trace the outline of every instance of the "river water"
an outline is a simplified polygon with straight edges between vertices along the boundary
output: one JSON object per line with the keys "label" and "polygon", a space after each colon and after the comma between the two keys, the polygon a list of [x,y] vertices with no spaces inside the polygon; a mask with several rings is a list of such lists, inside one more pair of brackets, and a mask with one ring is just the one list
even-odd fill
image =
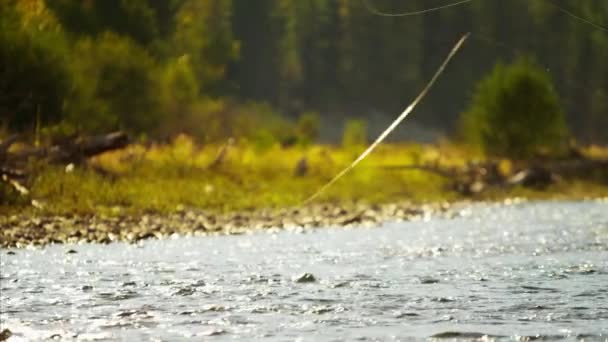
{"label": "river water", "polygon": [[529,339],[608,340],[608,201],[584,201],[578,202],[532,202],[507,205],[487,204],[462,208],[454,218],[426,218],[409,222],[389,222],[378,228],[333,228],[299,231],[270,231],[238,236],[192,237],[148,241],[135,245],[119,243],[107,245],[56,245],[37,250],[1,250],[1,326],[12,330],[14,341],[51,338],[86,340],[174,340],[363,341],[393,341],[428,338],[435,339]]}

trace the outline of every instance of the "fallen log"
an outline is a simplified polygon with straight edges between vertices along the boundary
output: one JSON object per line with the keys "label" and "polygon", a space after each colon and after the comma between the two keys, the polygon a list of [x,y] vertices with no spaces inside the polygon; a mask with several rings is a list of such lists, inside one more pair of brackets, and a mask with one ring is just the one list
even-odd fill
{"label": "fallen log", "polygon": [[118,149],[122,149],[130,144],[130,140],[127,134],[123,132],[114,132],[105,135],[97,136],[88,139],[84,139],[79,145],[80,152],[84,157],[89,158],[105,152]]}
{"label": "fallen log", "polygon": [[72,140],[53,145],[49,147],[33,148],[27,149],[7,155],[7,159],[13,163],[20,163],[32,159],[45,160],[50,163],[67,164],[81,164],[90,158],[108,151],[124,148],[130,144],[130,140],[127,134],[123,132],[115,132],[91,137],[76,138]]}
{"label": "fallen log", "polygon": [[55,163],[70,164],[68,163],[80,164],[90,158],[103,153],[106,152],[126,147],[130,142],[128,135],[123,132],[114,132],[108,134],[91,137],[80,138],[71,143],[55,146],[50,149],[49,158],[50,162]]}
{"label": "fallen log", "polygon": [[0,185],[4,184],[18,193],[23,196],[29,196],[29,191],[25,184],[28,177],[27,169],[29,161],[34,160],[40,160],[49,163],[67,165],[76,165],[85,163],[88,159],[102,153],[126,147],[130,142],[128,135],[122,132],[116,132],[92,137],[76,138],[56,144],[49,147],[25,148],[19,151],[9,152],[9,148],[18,140],[18,136],[12,136],[0,143]]}

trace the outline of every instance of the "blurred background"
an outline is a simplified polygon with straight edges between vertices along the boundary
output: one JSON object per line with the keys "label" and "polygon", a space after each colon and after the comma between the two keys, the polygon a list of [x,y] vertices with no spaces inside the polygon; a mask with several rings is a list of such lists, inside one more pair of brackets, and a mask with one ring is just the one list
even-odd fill
{"label": "blurred background", "polygon": [[581,143],[608,143],[608,33],[573,17],[572,13],[600,25],[608,25],[608,2],[603,0],[476,0],[423,15],[396,17],[374,15],[378,11],[393,13],[416,11],[449,3],[444,0],[91,0],[3,0],[0,4],[0,121],[4,132],[38,132],[64,135],[124,130],[139,137],[163,140],[184,132],[202,143],[224,141],[230,137],[246,137],[261,142],[279,140],[288,145],[293,130],[314,132],[305,136],[331,144],[341,140],[345,125],[365,122],[370,138],[384,129],[418,94],[458,38],[467,32],[473,33],[429,95],[390,139],[401,141],[433,142],[440,138],[459,136],[459,115],[468,108],[479,80],[487,76],[498,62],[510,63],[520,56],[527,56],[551,78],[572,136]]}

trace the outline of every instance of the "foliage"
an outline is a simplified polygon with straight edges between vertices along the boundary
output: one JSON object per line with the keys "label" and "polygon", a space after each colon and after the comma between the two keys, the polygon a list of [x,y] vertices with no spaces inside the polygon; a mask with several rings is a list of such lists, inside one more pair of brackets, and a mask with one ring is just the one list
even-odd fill
{"label": "foliage", "polygon": [[199,98],[199,86],[198,81],[194,75],[192,64],[188,55],[184,55],[169,62],[161,73],[160,80],[160,92],[159,97],[160,105],[160,109],[164,115],[160,130],[161,136],[167,137],[176,132],[188,133],[197,136],[201,134],[195,130],[202,125],[196,123],[197,102]]}
{"label": "foliage", "polygon": [[[373,112],[393,113],[403,107],[404,90],[419,89],[436,67],[444,51],[454,40],[454,28],[477,27],[460,54],[467,63],[454,63],[432,92],[436,100],[425,103],[425,114],[418,117],[422,124],[448,130],[456,125],[455,111],[465,107],[467,93],[497,59],[509,58],[523,49],[535,56],[550,73],[560,94],[570,127],[578,139],[587,142],[608,142],[608,121],[605,114],[608,90],[608,35],[566,15],[547,2],[520,2],[481,1],[455,7],[432,16],[413,16],[408,19],[372,16],[363,1],[329,0],[204,0],[2,0],[0,6],[0,119],[13,130],[30,131],[40,122],[43,126],[61,123],[61,131],[125,129],[159,139],[183,131],[204,139],[227,139],[233,130],[224,126],[234,121],[235,114],[226,119],[222,115],[239,111],[251,101],[268,104],[290,122],[298,121],[299,114],[312,111],[322,113],[323,122],[339,126],[345,117],[364,117]],[[605,27],[608,23],[608,1],[567,2],[566,8]],[[428,1],[378,0],[376,6],[387,11],[417,10],[428,6]],[[279,139],[284,143],[302,138],[296,127]],[[196,89],[196,98],[182,103],[170,97],[191,96]],[[265,141],[276,133],[259,133]],[[340,138],[338,129],[332,139],[338,142]],[[134,77],[133,82],[124,82],[126,77]],[[129,76],[116,76],[117,71]]]}
{"label": "foliage", "polygon": [[200,1],[196,0],[185,0],[175,15],[175,29],[170,40],[172,50],[180,56],[187,55],[192,60],[193,71],[202,89],[215,94],[225,87],[224,80],[228,63],[232,62],[238,56],[238,45],[232,35],[230,19],[231,11],[231,1],[219,0]]}
{"label": "foliage", "polygon": [[14,130],[33,129],[35,124],[40,121],[44,124],[51,124],[60,120],[62,116],[63,107],[63,101],[69,91],[70,75],[67,66],[67,48],[65,38],[53,15],[44,6],[44,1],[32,1],[28,3],[31,7],[17,6],[20,2],[9,1],[0,5],[0,120]]}
{"label": "foliage", "polygon": [[544,150],[555,152],[565,141],[567,134],[563,112],[560,106],[559,100],[547,73],[527,58],[520,58],[510,65],[497,64],[489,76],[482,80],[478,85],[468,110],[462,114],[463,129],[465,138],[471,143],[480,147],[488,154],[506,156],[518,158],[526,158]]}
{"label": "foliage", "polygon": [[308,145],[312,143],[317,139],[319,135],[320,125],[320,118],[318,112],[306,112],[301,114],[299,118],[295,128],[297,137],[301,145]]}
{"label": "foliage", "polygon": [[229,120],[225,123],[225,127],[229,133],[228,136],[253,143],[253,146],[260,150],[266,150],[278,144],[281,144],[292,136],[292,129],[289,123],[282,117],[268,104],[262,103],[249,102],[243,105],[232,106],[228,108],[228,113],[221,115]]}
{"label": "foliage", "polygon": [[344,147],[360,147],[366,145],[368,142],[368,136],[367,125],[366,121],[359,119],[353,119],[347,121],[343,132],[342,145]]}
{"label": "foliage", "polygon": [[155,62],[147,52],[135,44],[129,39],[110,33],[105,33],[95,39],[86,38],[78,41],[74,48],[75,52],[81,58],[72,65],[75,82],[74,91],[66,102],[67,120],[80,129],[89,131],[98,130],[125,129],[136,132],[153,132],[159,123],[158,102],[158,94]]}
{"label": "foliage", "polygon": [[141,0],[90,0],[86,1],[76,0],[53,0],[46,3],[56,13],[67,31],[80,35],[96,36],[104,32],[111,31],[129,38],[141,44],[147,45],[159,40],[168,30],[169,23],[177,8],[184,1],[178,0],[157,1]]}

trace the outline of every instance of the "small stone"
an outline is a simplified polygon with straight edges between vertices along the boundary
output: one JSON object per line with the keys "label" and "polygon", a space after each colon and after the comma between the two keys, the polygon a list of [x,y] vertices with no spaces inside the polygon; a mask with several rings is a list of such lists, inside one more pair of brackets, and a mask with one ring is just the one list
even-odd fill
{"label": "small stone", "polygon": [[93,290],[93,286],[89,285],[85,285],[81,287],[81,290],[84,291],[89,291]]}
{"label": "small stone", "polygon": [[9,339],[12,334],[12,332],[8,329],[3,329],[0,333],[0,341],[5,341]]}
{"label": "small stone", "polygon": [[198,334],[200,336],[214,336],[221,335],[225,333],[225,330],[221,329],[210,329],[212,330],[205,331]]}
{"label": "small stone", "polygon": [[294,282],[299,283],[307,283],[316,282],[316,279],[313,274],[309,273],[305,273],[295,278],[294,277]]}
{"label": "small stone", "polygon": [[419,279],[420,284],[435,284],[441,282],[437,279],[428,277],[427,278],[423,278]]}
{"label": "small stone", "polygon": [[398,312],[395,314],[395,318],[415,317],[419,316],[419,314],[411,312]]}
{"label": "small stone", "polygon": [[195,287],[202,287],[206,285],[206,283],[202,280],[198,280],[194,282],[190,285],[192,286]]}
{"label": "small stone", "polygon": [[13,251],[9,251],[8,250],[7,255],[15,255],[17,254]]}
{"label": "small stone", "polygon": [[185,287],[180,289],[172,295],[176,296],[189,296],[195,293],[195,289],[194,289],[190,287]]}
{"label": "small stone", "polygon": [[73,249],[68,249],[70,250],[66,251],[66,254],[75,254],[79,253],[77,251]]}

